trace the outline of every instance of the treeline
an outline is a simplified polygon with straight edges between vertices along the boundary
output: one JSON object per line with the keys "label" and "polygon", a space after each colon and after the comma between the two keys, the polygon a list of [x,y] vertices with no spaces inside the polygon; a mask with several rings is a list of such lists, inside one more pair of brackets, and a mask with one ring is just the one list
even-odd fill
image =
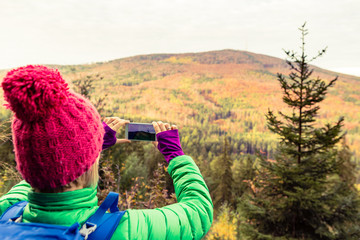
{"label": "treeline", "polygon": [[[150,72],[134,70],[127,75],[121,73],[122,81],[111,84],[116,91],[117,84],[128,87],[135,86],[136,91],[123,93],[126,98],[121,100],[113,95],[96,95],[106,87],[101,85],[100,75],[89,75],[73,81],[74,90],[82,94],[93,102],[102,116],[118,116],[133,122],[151,122],[155,120],[167,121],[181,118],[180,137],[184,152],[192,157],[199,167],[211,193],[215,209],[215,220],[207,239],[360,239],[360,202],[357,181],[356,163],[359,159],[359,152],[349,149],[348,145],[357,146],[359,130],[357,125],[349,126],[348,137],[344,133],[344,122],[343,117],[333,123],[324,122],[329,113],[326,108],[320,115],[320,104],[338,79],[326,81],[311,78],[313,70],[309,68],[307,57],[303,48],[300,54],[290,51],[285,52],[289,58],[287,63],[292,71],[287,77],[281,74],[277,75],[283,94],[284,105],[288,105],[288,109],[277,113],[272,106],[265,116],[255,106],[266,103],[259,94],[247,95],[251,97],[240,100],[235,99],[231,96],[219,96],[211,89],[152,89],[137,86],[141,83],[153,80],[158,77]],[[151,143],[133,142],[114,146],[102,152],[100,163],[100,179],[98,187],[98,195],[100,202],[109,191],[115,191],[121,194],[119,205],[120,209],[135,208],[156,208],[175,202],[173,183],[166,171],[164,159]],[[0,184],[3,193],[20,178],[16,171],[10,131],[9,111],[2,110],[2,116],[0,154],[1,159]],[[165,106],[148,106],[143,97],[148,94],[153,97],[160,92],[169,104]],[[196,79],[198,84],[213,82],[215,77],[202,76]],[[222,64],[223,60],[208,54],[203,61]],[[191,62],[190,58],[180,59],[173,57],[172,61],[180,64]],[[141,113],[146,110],[155,112],[164,119],[153,119],[154,115]],[[182,115],[172,109],[179,106],[187,112]],[[302,26],[302,47],[307,30]],[[124,137],[124,129],[118,133],[119,138]],[[194,83],[185,79],[185,85]],[[319,56],[323,55],[326,51],[320,51]],[[354,96],[350,101],[357,102]],[[352,119],[357,115],[351,114]],[[238,110],[244,107],[244,111]]]}
{"label": "treeline", "polygon": [[[285,62],[279,59],[254,54],[235,51],[226,50],[217,52],[183,55],[157,55],[141,56],[88,66],[60,66],[60,70],[65,73],[66,77],[73,80],[79,78],[82,74],[101,73],[104,79],[94,81],[95,90],[93,95],[100,95],[104,92],[108,93],[107,104],[108,114],[123,117],[137,117],[146,116],[174,122],[180,126],[195,126],[202,130],[212,125],[219,126],[231,136],[240,132],[243,136],[252,136],[259,139],[262,134],[264,141],[273,140],[271,146],[276,146],[277,140],[267,129],[265,115],[267,108],[272,107],[275,111],[284,109],[278,86],[275,81],[277,68],[283,70]],[[347,140],[355,161],[360,163],[360,132],[357,113],[359,104],[357,79],[346,76],[342,76],[336,88],[331,89],[319,114],[319,123],[324,124],[337,119],[339,111],[346,118],[344,129],[347,133]],[[239,59],[249,62],[249,66],[237,67],[229,64],[231,59]],[[214,58],[226,61],[220,67],[207,63],[207,59]],[[328,80],[332,74],[323,70],[315,69],[318,73]],[[250,137],[247,141],[252,145],[254,140]],[[201,63],[196,59],[204,59],[205,62]],[[270,68],[272,63],[276,68]]]}

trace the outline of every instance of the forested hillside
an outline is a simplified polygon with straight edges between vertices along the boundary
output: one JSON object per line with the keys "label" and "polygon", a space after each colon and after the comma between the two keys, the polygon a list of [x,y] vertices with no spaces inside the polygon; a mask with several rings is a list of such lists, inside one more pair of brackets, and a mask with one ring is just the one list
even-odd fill
{"label": "forested hillside", "polygon": [[[132,120],[149,122],[157,119],[177,124],[182,130],[183,144],[186,150],[196,158],[200,157],[211,161],[213,156],[219,152],[219,136],[226,133],[231,140],[231,153],[235,160],[239,155],[248,153],[253,154],[257,149],[265,152],[271,157],[277,141],[275,137],[268,131],[264,115],[268,108],[279,110],[283,108],[282,98],[276,76],[277,72],[288,73],[288,68],[284,60],[272,57],[243,51],[224,50],[210,52],[182,54],[165,54],[145,55],[86,65],[56,66],[69,82],[89,76],[94,80],[95,91],[92,95],[101,97],[107,94],[105,110],[106,115],[114,115]],[[356,159],[360,160],[360,78],[332,72],[316,67],[313,75],[328,80],[339,74],[339,79],[327,98],[321,106],[320,117],[323,123],[336,121],[340,116],[345,116],[345,127],[347,134],[347,141]],[[1,79],[7,71],[0,71]],[[1,115],[6,115],[5,110],[1,108]]]}
{"label": "forested hillside", "polygon": [[[215,236],[240,235],[235,230],[249,220],[243,220],[236,210],[245,192],[256,195],[259,190],[258,178],[262,162],[275,162],[274,158],[279,138],[268,130],[266,114],[270,108],[276,115],[279,110],[286,114],[292,114],[282,100],[284,96],[277,80],[277,72],[287,76],[290,70],[285,61],[277,58],[248,52],[231,50],[223,50],[203,53],[145,55],[85,65],[51,66],[58,69],[69,83],[71,88],[87,96],[96,106],[102,116],[116,116],[135,122],[149,122],[160,120],[178,125],[180,131],[181,141],[185,154],[192,156],[198,165],[208,186],[214,202],[216,221],[208,239],[221,239]],[[133,142],[129,144],[118,145],[103,152],[100,169],[99,197],[101,201],[109,190],[121,193],[119,204],[120,209],[135,208],[152,208],[172,203],[174,199],[172,183],[163,166],[163,158],[151,143]],[[346,135],[346,141],[339,144],[339,158],[351,159],[358,164],[360,159],[360,78],[324,70],[313,66],[314,70],[313,77],[318,77],[328,82],[338,76],[339,78],[321,103],[316,127],[335,123],[341,116],[345,118],[343,130]],[[0,195],[21,179],[14,169],[15,165],[10,133],[10,112],[3,107],[0,110],[0,156],[1,160],[0,179]],[[5,75],[7,70],[1,70],[0,75],[1,80]],[[0,91],[0,105],[5,103]],[[124,136],[123,130],[118,137]],[[354,168],[350,166],[343,171]],[[360,183],[359,175],[356,182]],[[351,148],[348,152],[346,145]]]}

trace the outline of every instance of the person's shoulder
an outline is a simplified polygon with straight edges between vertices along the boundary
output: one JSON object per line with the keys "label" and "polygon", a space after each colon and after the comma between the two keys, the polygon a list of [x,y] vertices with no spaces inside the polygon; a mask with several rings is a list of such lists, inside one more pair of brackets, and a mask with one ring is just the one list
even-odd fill
{"label": "person's shoulder", "polygon": [[0,216],[7,209],[16,203],[22,201],[28,201],[28,192],[32,189],[30,185],[25,181],[23,180],[10,189],[7,193],[0,197]]}

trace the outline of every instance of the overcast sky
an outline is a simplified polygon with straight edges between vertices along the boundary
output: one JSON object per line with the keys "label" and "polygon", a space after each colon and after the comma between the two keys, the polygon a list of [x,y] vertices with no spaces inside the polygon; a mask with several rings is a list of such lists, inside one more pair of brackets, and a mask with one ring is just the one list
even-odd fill
{"label": "overcast sky", "polygon": [[313,64],[328,69],[360,76],[360,0],[208,0],[58,0],[54,1],[44,0],[0,0],[0,69],[15,67],[28,64],[79,64],[110,60],[142,54],[196,52],[226,49],[244,50],[284,58],[283,48],[298,50],[300,42],[300,33],[298,29],[306,20],[309,33],[307,40],[307,48],[310,56],[323,47],[328,46],[327,54]]}

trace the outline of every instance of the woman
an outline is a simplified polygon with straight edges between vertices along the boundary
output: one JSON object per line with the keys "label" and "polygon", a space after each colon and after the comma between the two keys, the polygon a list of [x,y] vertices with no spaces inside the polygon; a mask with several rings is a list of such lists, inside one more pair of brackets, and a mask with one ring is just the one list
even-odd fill
{"label": "woman", "polygon": [[[32,222],[53,224],[69,226],[76,222],[83,225],[89,217],[93,215],[98,208],[97,201],[98,161],[102,148],[110,146],[116,142],[121,143],[125,140],[112,141],[110,135],[115,136],[114,131],[129,122],[116,118],[108,118],[103,126],[99,114],[91,103],[80,95],[70,90],[58,71],[42,66],[34,66],[30,65],[9,71],[2,84],[7,105],[14,113],[12,128],[15,156],[17,167],[24,180],[15,186],[6,194],[0,198],[0,214],[17,202],[25,200],[29,202],[23,213],[23,222]],[[173,180],[178,203],[156,209],[133,210],[129,208],[122,218],[111,239],[201,239],[210,228],[213,216],[213,207],[209,192],[198,168],[190,157],[183,154],[180,144],[177,127],[160,122],[153,122],[157,134],[158,148],[169,164],[168,171]]]}

